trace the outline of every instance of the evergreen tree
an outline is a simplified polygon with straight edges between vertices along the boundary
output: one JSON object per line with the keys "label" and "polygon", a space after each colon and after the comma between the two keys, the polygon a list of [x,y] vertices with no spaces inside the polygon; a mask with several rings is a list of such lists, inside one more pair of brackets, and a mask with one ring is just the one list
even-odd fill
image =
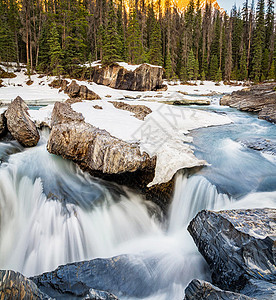
{"label": "evergreen tree", "polygon": [[121,59],[125,61],[127,57],[126,48],[126,44],[124,31],[123,20],[123,9],[122,0],[120,0],[117,12],[117,32],[119,40],[118,47],[119,45],[119,50],[118,48],[119,53],[118,55],[120,58]]}
{"label": "evergreen tree", "polygon": [[139,23],[137,16],[136,10],[132,9],[131,8],[130,17],[130,18],[127,30],[127,43],[129,58],[130,63],[135,64],[140,64],[144,62],[145,60],[145,55],[142,42],[142,36]]}
{"label": "evergreen tree", "polygon": [[218,64],[218,59],[217,55],[212,55],[210,63],[210,68],[209,72],[210,78],[211,80],[216,81],[217,79],[217,75],[219,67]]}
{"label": "evergreen tree", "polygon": [[247,71],[246,53],[246,51],[245,47],[242,51],[240,58],[239,66],[240,64],[238,78],[240,80],[246,80],[248,76]]}
{"label": "evergreen tree", "polygon": [[172,79],[174,75],[173,71],[172,66],[171,56],[169,48],[167,48],[167,50],[165,60],[165,74],[167,79]]}
{"label": "evergreen tree", "polygon": [[253,78],[255,81],[259,81],[261,76],[261,71],[262,59],[264,42],[265,30],[265,17],[264,19],[265,11],[264,13],[265,5],[265,1],[263,0],[259,0],[258,3],[257,7],[256,20],[256,27],[254,35],[254,42],[253,47],[254,51],[253,54],[253,62],[252,60],[253,66]]}
{"label": "evergreen tree", "polygon": [[119,36],[117,32],[117,22],[113,4],[112,0],[109,0],[108,6],[107,21],[107,26],[105,32],[103,47],[103,54],[102,63],[105,64],[111,64],[121,59],[120,54],[121,52],[122,54],[122,44]]}
{"label": "evergreen tree", "polygon": [[197,80],[199,68],[198,64],[198,60],[196,59],[195,58],[194,54],[192,49],[191,49],[188,56],[187,69],[188,76],[189,80]]}
{"label": "evergreen tree", "polygon": [[153,11],[152,9],[153,14],[151,16],[152,20],[151,22],[152,26],[152,30],[150,34],[149,45],[149,60],[151,64],[161,66],[162,64],[162,49],[161,32],[160,25],[158,21],[156,19]]}
{"label": "evergreen tree", "polygon": [[50,34],[48,42],[49,46],[49,48],[50,66],[53,72],[53,75],[59,76],[62,74],[63,70],[62,61],[63,55],[61,47],[59,40],[59,36],[57,28],[55,23],[54,22],[51,26]]}

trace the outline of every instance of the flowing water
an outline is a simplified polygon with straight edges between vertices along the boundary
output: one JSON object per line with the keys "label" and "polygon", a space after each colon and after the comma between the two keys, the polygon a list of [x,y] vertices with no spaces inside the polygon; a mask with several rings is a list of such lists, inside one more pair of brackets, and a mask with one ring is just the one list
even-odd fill
{"label": "flowing water", "polygon": [[229,125],[202,129],[193,132],[196,155],[212,164],[190,177],[181,172],[176,176],[175,191],[168,218],[164,218],[158,208],[138,194],[123,187],[94,178],[83,172],[73,163],[48,153],[46,149],[47,132],[41,133],[42,137],[38,145],[30,149],[24,149],[15,142],[0,142],[0,269],[12,269],[30,276],[53,270],[59,265],[99,257],[109,257],[121,254],[138,254],[145,259],[153,259],[157,262],[151,270],[153,281],[146,296],[143,292],[144,287],[141,283],[140,298],[153,299],[183,299],[185,286],[194,278],[210,280],[207,266],[186,229],[191,219],[202,209],[218,209],[269,207],[276,207],[276,161],[273,155],[265,154],[246,148],[239,143],[239,139],[260,137],[276,141],[275,125],[259,120],[255,116],[217,106],[202,109],[214,110],[220,113],[227,113],[234,123]]}

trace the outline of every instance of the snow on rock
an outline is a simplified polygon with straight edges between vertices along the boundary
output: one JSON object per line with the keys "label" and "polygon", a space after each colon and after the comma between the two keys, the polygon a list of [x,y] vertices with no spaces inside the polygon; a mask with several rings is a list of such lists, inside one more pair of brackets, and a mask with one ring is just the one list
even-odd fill
{"label": "snow on rock", "polygon": [[[98,100],[91,103],[87,101],[73,104],[72,108],[76,111],[83,114],[86,122],[101,129],[104,129],[114,136],[129,143],[138,142],[142,154],[143,150],[151,156],[157,155],[157,160],[154,179],[147,187],[157,184],[168,182],[179,169],[188,168],[205,165],[206,162],[198,159],[194,156],[192,147],[188,143],[192,143],[192,138],[188,135],[191,130],[203,127],[226,124],[232,123],[228,117],[198,110],[180,107],[176,107],[158,103],[137,101],[131,101],[131,104],[138,105],[145,105],[151,109],[152,113],[147,116],[144,121],[136,119],[132,112],[116,109],[113,105],[107,101]],[[103,109],[97,110],[92,105],[99,105]]]}

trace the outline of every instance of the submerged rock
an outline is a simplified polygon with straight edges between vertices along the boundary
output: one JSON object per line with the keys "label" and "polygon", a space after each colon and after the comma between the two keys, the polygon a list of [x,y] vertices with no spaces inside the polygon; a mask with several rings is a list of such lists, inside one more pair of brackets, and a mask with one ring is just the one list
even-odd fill
{"label": "submerged rock", "polygon": [[40,136],[35,124],[30,118],[28,111],[28,106],[19,95],[15,100],[12,101],[5,113],[5,116],[7,120],[7,126],[9,131],[12,135],[19,143],[25,147],[32,147],[38,144]]}
{"label": "submerged rock", "polygon": [[[234,291],[239,291],[245,288],[249,283],[251,279],[272,283],[276,282],[275,250],[276,224],[276,209],[249,209],[247,210],[237,210],[214,212],[205,210],[199,213],[191,222],[188,229],[194,240],[200,252],[206,260],[211,269],[213,282],[223,289]],[[265,293],[262,298],[265,299]]]}
{"label": "submerged rock", "polygon": [[146,91],[155,90],[159,88],[159,87],[163,87],[162,83],[163,69],[158,66],[152,66],[148,64],[143,64],[138,67],[134,70],[128,70],[121,66],[117,64],[106,66],[99,66],[93,67],[88,69],[86,77],[97,83],[98,84],[102,84],[113,88],[126,90],[141,91]]}
{"label": "submerged rock", "polygon": [[259,118],[275,123],[276,121],[276,92],[274,88],[276,83],[269,83],[267,84],[262,84],[250,87],[240,91],[236,91],[229,95],[223,97],[220,102],[221,105],[227,105],[238,109],[244,111],[255,112],[259,114]]}
{"label": "submerged rock", "polygon": [[185,296],[184,300],[218,300],[216,299],[225,300],[247,300],[254,299],[241,294],[236,293],[228,291],[222,290],[208,282],[202,280],[194,279],[189,284],[185,290]]}
{"label": "submerged rock", "polygon": [[33,299],[52,299],[44,293],[39,290],[35,283],[21,274],[10,270],[0,270],[0,296],[1,300],[18,299],[26,299],[24,300]]}
{"label": "submerged rock", "polygon": [[[31,278],[37,285],[42,290],[52,297],[83,297],[87,295],[91,289],[109,292],[121,298],[121,296],[143,298],[153,294],[154,286],[158,280],[152,271],[156,266],[157,261],[152,259],[144,259],[136,255],[121,255],[111,258],[102,259],[100,258],[87,261],[78,262],[60,266],[55,271],[50,272]],[[171,283],[165,283],[169,285]]]}
{"label": "submerged rock", "polygon": [[251,149],[263,152],[264,153],[270,154],[272,155],[276,155],[276,143],[270,140],[261,138],[255,138],[251,139],[245,140],[240,140],[240,143],[245,146]]}
{"label": "submerged rock", "polygon": [[82,299],[85,300],[90,300],[88,299],[97,300],[118,300],[118,298],[114,295],[110,293],[105,291],[101,291],[93,289],[90,289],[88,294]]}

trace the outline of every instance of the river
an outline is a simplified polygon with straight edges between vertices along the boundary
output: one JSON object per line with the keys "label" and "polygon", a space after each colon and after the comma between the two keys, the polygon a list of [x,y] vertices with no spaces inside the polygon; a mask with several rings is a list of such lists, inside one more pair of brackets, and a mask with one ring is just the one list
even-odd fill
{"label": "river", "polygon": [[[207,265],[199,253],[186,229],[191,219],[202,209],[218,209],[269,207],[276,207],[276,156],[269,153],[264,154],[244,146],[238,141],[260,137],[276,142],[276,126],[267,122],[260,120],[254,115],[241,112],[215,104],[208,107],[198,108],[226,114],[233,120],[233,124],[196,130],[191,133],[194,139],[196,157],[207,160],[210,165],[189,177],[183,172],[179,172],[176,176],[175,190],[168,217],[165,218],[159,208],[134,191],[93,177],[83,172],[73,163],[48,153],[46,147],[48,134],[47,130],[41,132],[41,140],[35,148],[24,149],[16,142],[0,142],[0,269],[11,269],[30,276],[53,270],[58,266],[66,263],[102,257],[109,257],[121,254],[139,254],[142,258],[153,259],[157,262],[151,272],[152,283],[146,293],[143,284],[137,284],[138,298],[151,299],[183,299],[185,286],[194,278],[211,280]],[[125,299],[138,299],[125,294]]]}

